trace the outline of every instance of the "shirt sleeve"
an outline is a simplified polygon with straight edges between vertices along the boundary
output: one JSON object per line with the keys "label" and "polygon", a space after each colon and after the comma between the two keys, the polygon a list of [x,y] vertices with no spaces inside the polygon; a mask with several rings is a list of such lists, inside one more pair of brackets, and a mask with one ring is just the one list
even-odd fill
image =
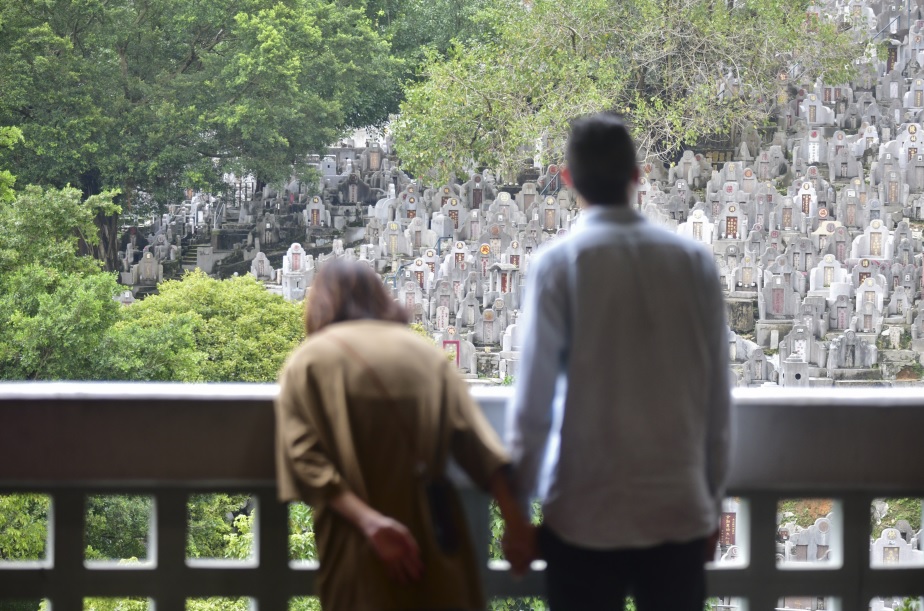
{"label": "shirt sleeve", "polygon": [[728,378],[729,362],[725,305],[715,264],[709,256],[703,256],[703,284],[706,301],[705,319],[710,360],[713,365],[709,381],[708,412],[707,432],[706,436],[707,480],[717,511],[717,515],[721,515],[721,506],[724,498],[731,453],[732,413],[729,382]]}
{"label": "shirt sleeve", "polygon": [[349,489],[346,482],[332,460],[325,439],[330,443],[332,437],[324,433],[329,427],[323,413],[317,390],[313,383],[307,367],[290,363],[280,377],[280,392],[275,403],[277,434],[277,477],[281,501],[301,500],[313,505],[324,502]]}
{"label": "shirt sleeve", "polygon": [[557,379],[564,367],[568,329],[568,290],[565,264],[549,257],[554,252],[548,251],[530,264],[524,303],[522,336],[524,340],[514,393],[507,415],[508,442],[514,466],[514,479],[518,500],[523,507],[528,509],[530,500],[536,491],[540,471],[543,463],[553,421],[553,404]]}
{"label": "shirt sleeve", "polygon": [[471,397],[469,390],[451,364],[447,361],[445,367],[445,398],[447,409],[448,424],[450,428],[450,447],[453,458],[472,480],[477,485],[488,491],[491,476],[501,467],[508,465],[510,461],[501,441],[483,413]]}

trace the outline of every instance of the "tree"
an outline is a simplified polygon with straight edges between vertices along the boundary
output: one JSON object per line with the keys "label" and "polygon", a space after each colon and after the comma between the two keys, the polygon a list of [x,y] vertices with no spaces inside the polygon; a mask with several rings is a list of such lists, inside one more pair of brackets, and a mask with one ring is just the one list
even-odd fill
{"label": "tree", "polygon": [[116,212],[118,208],[112,201],[113,193],[105,193],[83,200],[79,191],[73,188],[47,189],[29,185],[9,203],[0,203],[0,379],[91,379],[97,369],[97,350],[106,332],[118,316],[118,304],[112,300],[119,290],[112,274],[102,273],[99,262],[77,254],[79,241],[93,244],[99,240],[94,223],[96,214]]}
{"label": "tree", "polygon": [[110,378],[137,380],[273,382],[287,356],[304,337],[302,305],[291,303],[272,293],[250,275],[216,281],[200,271],[187,273],[181,280],[166,281],[159,286],[159,292],[122,310],[122,318],[110,330],[104,343],[105,369]]}
{"label": "tree", "polygon": [[[120,188],[126,213],[146,214],[180,197],[182,187],[199,187],[218,192],[224,173],[253,174],[264,182],[279,182],[306,171],[309,153],[322,151],[349,127],[381,122],[396,108],[400,90],[396,74],[400,66],[361,10],[328,0],[216,0],[209,2],[158,0],[26,0],[0,4],[0,125],[19,125],[25,144],[12,152],[0,151],[0,164],[9,167],[26,183],[56,186],[79,185],[86,196],[111,188]],[[97,224],[106,234],[93,253],[114,267],[118,215],[110,212],[98,216]]]}
{"label": "tree", "polygon": [[780,74],[798,75],[799,82],[813,82],[819,76],[834,84],[848,80],[853,59],[865,50],[852,32],[840,32],[834,23],[805,21],[805,0],[743,0],[731,3],[702,0],[591,0],[579,3],[506,0],[485,11],[482,18],[497,30],[490,38],[457,45],[446,61],[434,55],[425,70],[429,78],[409,90],[394,129],[397,152],[410,172],[421,175],[434,168],[442,180],[480,164],[498,168],[505,179],[513,179],[541,145],[543,162],[560,162],[569,118],[605,109],[627,114],[641,151],[668,161],[680,150],[708,136],[720,136],[749,124],[764,125],[780,91]]}
{"label": "tree", "polygon": [[[15,178],[9,170],[0,170],[0,204],[12,202],[14,195],[13,187],[15,183]],[[17,127],[0,127],[0,149],[12,149],[14,145],[22,140],[22,133]]]}

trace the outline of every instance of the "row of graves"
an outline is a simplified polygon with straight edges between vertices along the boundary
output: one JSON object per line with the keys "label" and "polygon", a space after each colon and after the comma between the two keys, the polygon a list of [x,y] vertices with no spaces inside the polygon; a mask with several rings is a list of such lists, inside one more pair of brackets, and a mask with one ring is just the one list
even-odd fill
{"label": "row of graves", "polygon": [[578,213],[574,196],[560,185],[557,166],[548,167],[537,182],[527,182],[514,192],[497,188],[490,173],[473,173],[466,182],[446,184],[439,188],[422,188],[410,181],[396,194],[388,193],[366,209],[362,239],[352,243],[335,237],[330,250],[319,255],[308,253],[301,243],[291,243],[277,270],[263,253],[257,253],[248,271],[290,300],[303,300],[315,274],[328,261],[342,258],[366,263],[381,275],[397,301],[406,307],[414,323],[421,325],[452,358],[465,376],[503,379],[515,375],[521,341],[517,327],[523,284],[530,258],[545,242],[566,234]]}
{"label": "row of graves", "polygon": [[818,386],[879,383],[921,378],[922,320],[919,310],[923,280],[921,230],[924,214],[924,15],[918,2],[900,16],[883,2],[832,2],[810,10],[818,19],[832,13],[863,31],[886,26],[893,35],[885,58],[861,58],[858,79],[848,84],[802,83],[782,74],[776,114],[778,130],[762,135],[747,129],[732,155],[715,164],[716,154],[686,151],[670,169],[645,163],[635,205],[651,219],[712,249],[727,292],[731,328],[729,342],[737,386]]}
{"label": "row of graves", "polygon": [[[646,217],[711,249],[727,292],[733,379],[740,386],[803,386],[890,383],[903,377],[920,378],[920,354],[924,347],[924,319],[918,313],[924,275],[919,225],[924,219],[924,75],[924,18],[918,5],[895,25],[887,58],[864,58],[855,83],[804,83],[782,75],[775,133],[745,129],[732,155],[709,150],[685,152],[669,169],[660,163],[642,163],[640,184],[632,203]],[[442,185],[427,185],[402,173],[387,143],[367,142],[362,148],[347,140],[315,160],[320,178],[316,185],[293,181],[277,191],[239,180],[233,197],[220,200],[195,194],[154,222],[144,245],[128,234],[123,253],[123,282],[136,290],[156,285],[170,267],[199,268],[218,277],[249,272],[289,299],[303,299],[316,270],[329,260],[344,257],[366,262],[381,275],[396,297],[469,376],[515,377],[520,341],[517,326],[522,289],[531,257],[546,243],[568,233],[581,214],[576,197],[564,187],[555,164],[540,170],[538,179],[514,186],[498,185],[488,170]],[[880,26],[891,7],[871,0],[826,3],[825,10],[841,19],[858,19],[858,31]]]}

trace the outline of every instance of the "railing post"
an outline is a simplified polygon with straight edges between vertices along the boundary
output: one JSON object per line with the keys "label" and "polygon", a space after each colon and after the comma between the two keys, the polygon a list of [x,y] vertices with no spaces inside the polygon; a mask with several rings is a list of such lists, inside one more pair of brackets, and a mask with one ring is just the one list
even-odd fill
{"label": "railing post", "polygon": [[152,519],[152,548],[150,552],[156,564],[157,577],[155,581],[154,603],[156,611],[184,611],[186,599],[184,587],[187,574],[186,555],[187,493],[176,489],[156,493]]}
{"label": "railing post", "polygon": [[57,490],[53,495],[49,519],[49,531],[48,552],[52,563],[49,593],[54,611],[82,611],[83,607],[82,587],[86,570],[84,563],[84,534],[85,498],[81,490]]}
{"label": "railing post", "polygon": [[256,526],[254,542],[256,558],[260,568],[260,579],[257,606],[259,611],[286,611],[289,602],[287,594],[290,590],[287,586],[287,578],[291,572],[288,567],[288,505],[279,502],[275,497],[274,491],[257,493]]}
{"label": "railing post", "polygon": [[747,595],[749,605],[748,609],[752,611],[760,611],[777,608],[780,594],[774,589],[777,583],[776,548],[775,530],[778,499],[776,493],[754,493],[747,496],[750,508],[750,531],[749,535],[750,553],[748,571],[752,572],[751,589]]}
{"label": "railing post", "polygon": [[843,551],[843,577],[839,582],[850,588],[841,595],[841,611],[868,611],[871,598],[876,594],[864,593],[864,574],[869,572],[870,542],[870,500],[867,495],[860,493],[842,495],[843,535],[842,547]]}

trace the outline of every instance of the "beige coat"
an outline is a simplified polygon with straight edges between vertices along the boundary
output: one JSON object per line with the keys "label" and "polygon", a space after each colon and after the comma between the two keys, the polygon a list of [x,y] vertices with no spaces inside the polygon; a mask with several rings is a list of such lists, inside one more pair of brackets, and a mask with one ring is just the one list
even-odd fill
{"label": "beige coat", "polygon": [[[486,487],[491,474],[508,460],[494,431],[469,396],[468,390],[443,353],[400,324],[380,321],[353,321],[331,325],[310,337],[289,358],[280,376],[281,389],[276,404],[278,438],[277,467],[280,499],[284,501],[302,500],[316,507],[314,523],[320,562],[319,586],[321,601],[325,611],[356,611],[367,609],[471,609],[484,607],[475,558],[459,502],[454,503],[455,522],[466,535],[459,551],[452,555],[442,553],[435,542],[418,470],[422,462],[427,473],[443,472],[448,451],[478,486]],[[425,569],[424,579],[405,587],[391,581],[361,533],[327,505],[326,501],[344,489],[351,490],[371,506],[407,525],[420,545]]]}

